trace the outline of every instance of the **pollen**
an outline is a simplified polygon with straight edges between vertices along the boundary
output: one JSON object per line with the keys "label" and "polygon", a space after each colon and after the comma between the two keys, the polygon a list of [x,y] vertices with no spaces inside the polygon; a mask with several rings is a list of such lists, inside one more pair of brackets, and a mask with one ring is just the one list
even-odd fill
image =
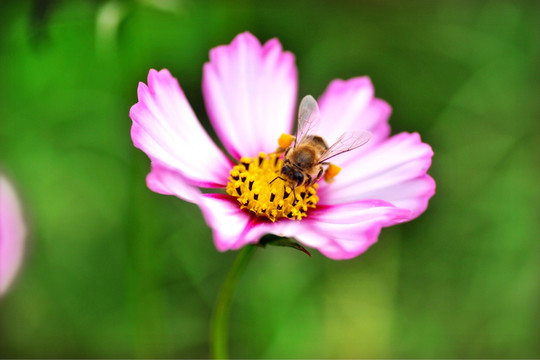
{"label": "pollen", "polygon": [[318,185],[298,186],[293,190],[280,176],[280,172],[283,162],[278,153],[265,154],[261,152],[257,158],[243,157],[240,161],[230,172],[229,181],[226,187],[226,192],[231,196],[235,197],[240,207],[260,217],[265,217],[273,222],[281,218],[287,218],[293,220],[301,220],[306,217],[310,208],[315,208],[318,201],[317,191]]}
{"label": "pollen", "polygon": [[278,140],[278,146],[279,144],[280,148],[285,149],[289,147],[293,142],[295,139],[295,137],[289,134],[282,133]]}
{"label": "pollen", "polygon": [[329,183],[334,181],[335,176],[337,176],[341,170],[342,169],[338,166],[334,164],[330,164],[324,175],[324,178],[326,182],[330,182]]}

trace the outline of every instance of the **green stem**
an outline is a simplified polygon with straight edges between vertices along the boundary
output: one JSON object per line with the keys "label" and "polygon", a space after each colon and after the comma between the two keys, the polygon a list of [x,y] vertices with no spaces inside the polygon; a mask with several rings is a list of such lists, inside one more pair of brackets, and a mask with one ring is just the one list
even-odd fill
{"label": "green stem", "polygon": [[237,282],[244,271],[253,253],[255,246],[251,245],[247,245],[238,254],[228,274],[217,298],[212,317],[211,324],[210,345],[211,356],[215,359],[228,359],[228,324],[231,301]]}

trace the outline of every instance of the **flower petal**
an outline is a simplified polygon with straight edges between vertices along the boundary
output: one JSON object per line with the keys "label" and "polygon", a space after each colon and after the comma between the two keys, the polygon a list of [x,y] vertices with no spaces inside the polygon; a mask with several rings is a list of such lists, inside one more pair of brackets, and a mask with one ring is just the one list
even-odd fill
{"label": "flower petal", "polygon": [[4,294],[12,282],[20,266],[22,259],[24,247],[24,241],[26,230],[23,220],[21,208],[13,188],[5,178],[0,175],[0,295]]}
{"label": "flower petal", "polygon": [[207,223],[213,231],[213,235],[216,248],[220,251],[224,251],[232,249],[237,249],[247,244],[243,241],[244,237],[243,234],[248,224],[251,220],[251,215],[246,211],[240,208],[237,201],[229,195],[221,194],[201,194],[199,205]]}
{"label": "flower petal", "polygon": [[307,218],[300,221],[293,221],[284,219],[275,223],[264,222],[252,223],[248,225],[242,239],[242,244],[255,243],[266,233],[271,233],[279,236],[295,238],[305,245],[316,249],[326,256],[336,260],[352,258],[362,253],[375,243],[382,227],[409,220],[411,214],[408,210],[398,208],[387,202],[376,201],[361,201],[335,205],[319,206],[310,212]]}
{"label": "flower petal", "polygon": [[166,195],[173,195],[190,202],[197,203],[200,195],[199,189],[193,186],[178,172],[163,165],[156,162],[152,162],[152,169],[146,178],[147,186],[154,192]]}
{"label": "flower petal", "polygon": [[203,91],[208,115],[218,135],[231,155],[239,160],[242,156],[256,156],[260,151],[271,152],[277,148],[277,140],[282,132],[291,133],[294,118],[297,87],[297,72],[293,55],[289,52],[284,52],[278,39],[272,39],[263,45],[250,33],[246,32],[237,36],[230,45],[218,46],[210,51],[210,61],[203,66]]}
{"label": "flower petal", "polygon": [[139,82],[138,93],[139,102],[132,106],[130,113],[133,123],[131,131],[132,139],[136,147],[144,151],[153,160],[179,172],[185,180],[195,185],[203,187],[219,187],[225,185],[232,163],[213,142],[198,121],[176,79],[165,69],[158,72],[152,69],[148,76],[148,85]]}
{"label": "flower petal", "polygon": [[331,82],[323,94],[319,99],[319,103],[321,114],[321,121],[317,133],[323,135],[328,144],[332,145],[344,132],[354,130],[368,130],[372,132],[372,137],[370,141],[364,148],[371,146],[388,137],[390,130],[388,123],[388,119],[391,112],[391,107],[384,101],[374,97],[374,88],[369,77],[359,77],[346,80],[337,79]]}
{"label": "flower petal", "polygon": [[320,206],[310,214],[309,221],[306,225],[312,231],[320,234],[328,240],[325,244],[309,244],[310,238],[300,237],[299,240],[309,246],[316,247],[321,253],[330,258],[338,260],[356,257],[365,251],[376,242],[382,227],[391,225],[409,220],[411,215],[409,210],[398,208],[389,203],[376,200],[372,201],[359,201],[330,206]]}
{"label": "flower petal", "polygon": [[212,228],[216,247],[221,251],[237,249],[248,244],[258,243],[261,237],[266,234],[274,234],[279,236],[295,238],[305,245],[317,249],[326,256],[333,259],[347,259],[357,256],[363,252],[376,241],[382,227],[409,220],[411,214],[408,210],[399,208],[383,201],[371,200],[335,205],[323,205],[311,211],[308,217],[300,221],[295,221],[283,219],[273,223],[264,219],[258,218],[239,208],[237,202],[229,196],[222,194],[202,194],[199,205],[208,224]]}
{"label": "flower petal", "polygon": [[207,223],[212,230],[216,248],[220,251],[224,251],[232,249],[237,249],[246,244],[242,242],[244,232],[250,220],[250,214],[239,207],[237,201],[228,195],[213,193],[203,194],[196,188],[186,183],[179,174],[158,164],[152,163],[152,171],[147,178],[147,183],[150,189],[161,194],[174,195],[185,200],[197,204],[200,208]]}
{"label": "flower petal", "polygon": [[433,152],[430,146],[422,142],[418,134],[401,133],[369,149],[353,159],[343,167],[341,172],[331,184],[321,183],[319,194],[321,204],[335,204],[366,199],[378,199],[386,201],[400,208],[412,210],[412,219],[418,216],[426,209],[428,201],[435,192],[435,181],[426,173],[430,166]]}

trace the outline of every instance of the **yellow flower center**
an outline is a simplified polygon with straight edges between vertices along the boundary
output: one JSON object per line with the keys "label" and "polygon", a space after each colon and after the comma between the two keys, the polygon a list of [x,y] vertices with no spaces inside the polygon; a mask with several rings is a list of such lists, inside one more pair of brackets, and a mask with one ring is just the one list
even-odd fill
{"label": "yellow flower center", "polygon": [[258,157],[253,159],[245,157],[241,159],[239,164],[234,166],[230,173],[229,181],[226,187],[226,192],[236,198],[241,208],[249,210],[258,216],[265,217],[273,222],[281,218],[286,218],[300,220],[307,216],[308,208],[315,208],[319,199],[316,194],[317,184],[306,186],[298,186],[293,190],[286,182],[279,178],[283,162],[277,153],[268,154],[260,153]]}

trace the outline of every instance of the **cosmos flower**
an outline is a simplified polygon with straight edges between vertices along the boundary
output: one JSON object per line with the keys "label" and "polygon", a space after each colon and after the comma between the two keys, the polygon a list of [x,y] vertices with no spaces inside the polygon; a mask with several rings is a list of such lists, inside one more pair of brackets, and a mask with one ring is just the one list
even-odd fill
{"label": "cosmos flower", "polygon": [[291,188],[278,181],[271,182],[280,172],[284,155],[275,153],[281,134],[292,134],[296,119],[297,71],[293,54],[283,50],[278,39],[272,39],[262,45],[252,34],[246,32],[237,36],[230,45],[218,46],[210,51],[210,60],[203,68],[203,96],[210,121],[229,156],[214,143],[198,121],[177,80],[166,70],[149,70],[148,84],[140,83],[138,89],[138,102],[129,111],[133,122],[131,134],[135,146],[145,152],[151,160],[151,171],[147,177],[147,187],[158,193],[176,196],[199,206],[207,223],[211,227],[216,247],[221,251],[240,248],[245,245],[256,243],[267,233],[293,238],[333,259],[347,259],[359,255],[376,242],[382,228],[414,219],[424,211],[435,190],[435,183],[427,173],[433,153],[430,146],[422,142],[418,133],[401,133],[390,137],[389,117],[392,110],[387,103],[374,97],[374,88],[368,76],[332,81],[319,99],[320,121],[311,133],[320,135],[331,145],[346,131],[364,129],[373,135],[366,145],[331,159],[343,170],[330,182],[322,180],[312,186],[299,186],[291,196]]}
{"label": "cosmos flower", "polygon": [[5,178],[0,175],[0,296],[6,292],[13,280],[20,266],[24,248],[24,240],[26,231],[19,202],[12,186]]}

